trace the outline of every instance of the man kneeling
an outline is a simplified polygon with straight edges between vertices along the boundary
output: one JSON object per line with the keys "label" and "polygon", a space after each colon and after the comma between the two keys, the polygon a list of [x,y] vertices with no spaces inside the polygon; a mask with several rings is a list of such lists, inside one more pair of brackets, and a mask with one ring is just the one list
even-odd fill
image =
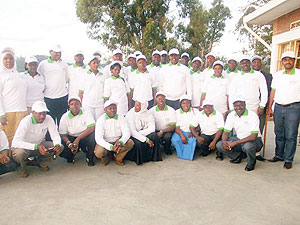
{"label": "man kneeling", "polygon": [[[246,105],[244,100],[240,97],[233,102],[234,111],[229,114],[226,121],[222,137],[222,141],[217,142],[217,149],[219,152],[218,159],[222,160],[224,154],[231,158],[230,163],[240,163],[243,158],[247,158],[248,162],[245,168],[246,171],[254,170],[256,162],[256,152],[260,151],[263,145],[262,140],[260,136],[259,129],[259,119],[257,115],[253,112],[246,109]],[[237,137],[229,137],[229,134],[234,127]]]}
{"label": "man kneeling", "polygon": [[[22,119],[17,129],[14,137],[12,143],[12,151],[13,157],[20,166],[20,176],[24,178],[28,176],[26,168],[26,160],[30,157],[35,157],[41,170],[45,171],[49,170],[48,164],[53,160],[53,155],[57,153],[58,154],[62,151],[61,140],[60,136],[56,128],[54,121],[50,116],[45,114],[49,111],[48,110],[45,103],[41,101],[36,101],[32,106],[32,113]],[[48,130],[51,138],[53,142],[49,141],[45,141],[45,136]]]}

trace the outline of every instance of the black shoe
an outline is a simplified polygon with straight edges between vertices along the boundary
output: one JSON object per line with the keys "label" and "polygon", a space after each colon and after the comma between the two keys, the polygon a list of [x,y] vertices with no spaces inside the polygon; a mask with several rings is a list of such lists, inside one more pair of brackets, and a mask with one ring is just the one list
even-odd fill
{"label": "black shoe", "polygon": [[256,158],[256,160],[261,161],[265,161],[266,159],[260,155],[257,155]]}
{"label": "black shoe", "polygon": [[282,161],[284,160],[279,158],[275,156],[273,158],[268,160],[270,162],[275,162]]}
{"label": "black shoe", "polygon": [[230,160],[230,163],[238,164],[242,162],[243,157],[241,153],[237,158]]}
{"label": "black shoe", "polygon": [[216,159],[220,161],[222,161],[224,157],[223,158],[223,153],[217,151],[216,154]]}
{"label": "black shoe", "polygon": [[292,162],[285,162],[283,166],[283,168],[287,169],[291,169],[292,167]]}
{"label": "black shoe", "polygon": [[75,164],[75,160],[73,159],[67,159],[67,163],[71,163]]}
{"label": "black shoe", "polygon": [[251,171],[255,169],[255,164],[249,165],[247,164],[245,168],[245,171]]}
{"label": "black shoe", "polygon": [[94,160],[91,160],[87,158],[86,157],[86,161],[89,167],[90,166],[94,166],[95,165],[93,161]]}

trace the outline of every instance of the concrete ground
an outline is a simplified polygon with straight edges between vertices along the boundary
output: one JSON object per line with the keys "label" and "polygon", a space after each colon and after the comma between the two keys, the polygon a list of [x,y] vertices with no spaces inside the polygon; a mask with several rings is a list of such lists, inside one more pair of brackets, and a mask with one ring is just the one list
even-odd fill
{"label": "concrete ground", "polygon": [[[300,224],[300,153],[297,153],[292,170],[282,169],[283,163],[257,162],[256,170],[249,172],[244,172],[245,161],[238,165],[229,163],[228,158],[221,162],[216,160],[214,153],[205,158],[196,156],[194,161],[187,161],[176,158],[176,154],[169,156],[163,155],[163,162],[149,162],[137,167],[134,162],[126,162],[125,166],[121,167],[112,162],[107,167],[103,167],[99,162],[93,167],[88,167],[84,160],[84,155],[79,155],[74,165],[67,164],[65,160],[59,158],[50,166],[51,170],[47,172],[43,172],[32,166],[29,171],[30,175],[27,179],[20,178],[16,172],[3,175],[0,178],[1,201],[0,212],[0,225],[36,224],[40,225],[73,224],[93,224],[110,225],[127,224],[134,225],[147,224],[151,225],[158,224],[176,224],[180,225],[199,224],[266,224],[275,225],[284,224],[291,225]],[[274,153],[273,123],[269,122],[266,154],[266,158],[272,158]]]}

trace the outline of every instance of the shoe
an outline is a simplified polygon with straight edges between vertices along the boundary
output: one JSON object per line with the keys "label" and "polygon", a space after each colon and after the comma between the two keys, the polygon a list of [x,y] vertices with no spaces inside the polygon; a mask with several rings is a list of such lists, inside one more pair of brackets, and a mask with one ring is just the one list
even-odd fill
{"label": "shoe", "polygon": [[243,158],[240,156],[236,157],[238,158],[232,159],[231,158],[230,163],[238,164],[241,163]]}
{"label": "shoe", "polygon": [[88,166],[92,167],[93,166],[96,164],[92,161],[89,161],[88,164]]}
{"label": "shoe", "polygon": [[256,158],[256,160],[261,161],[265,161],[266,159],[260,155],[257,155]]}
{"label": "shoe", "polygon": [[27,172],[23,171],[21,173],[20,171],[20,176],[21,178],[25,178],[29,176],[29,174]]}
{"label": "shoe", "polygon": [[255,169],[255,164],[251,165],[249,165],[247,164],[245,168],[245,171],[251,171]]}
{"label": "shoe", "polygon": [[216,154],[216,159],[220,161],[222,161],[224,157],[223,158],[223,153],[217,151]]}
{"label": "shoe", "polygon": [[39,166],[39,169],[42,171],[48,171],[49,169],[49,167],[48,166],[44,167]]}
{"label": "shoe", "polygon": [[283,168],[287,169],[291,169],[292,167],[292,162],[285,162],[283,166]]}
{"label": "shoe", "polygon": [[268,160],[270,162],[275,162],[282,161],[284,160],[279,158],[275,156],[273,158]]}
{"label": "shoe", "polygon": [[71,163],[75,164],[75,160],[73,159],[67,159],[67,163]]}
{"label": "shoe", "polygon": [[125,163],[123,162],[121,162],[117,160],[115,160],[116,164],[120,166],[124,166]]}

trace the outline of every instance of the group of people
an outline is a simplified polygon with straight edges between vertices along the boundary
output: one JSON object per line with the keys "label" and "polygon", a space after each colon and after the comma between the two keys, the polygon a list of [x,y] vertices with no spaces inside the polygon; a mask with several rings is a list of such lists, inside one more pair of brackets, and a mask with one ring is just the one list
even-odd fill
{"label": "group of people", "polygon": [[[49,170],[48,164],[58,156],[65,158],[68,163],[74,163],[76,154],[80,151],[85,153],[88,166],[94,166],[96,156],[105,167],[113,159],[117,165],[123,166],[126,159],[133,161],[138,165],[150,161],[162,161],[162,152],[168,155],[175,149],[179,158],[193,160],[195,151],[199,150],[199,155],[205,157],[215,150],[217,160],[223,160],[224,155],[229,157],[231,163],[241,163],[243,159],[247,159],[245,170],[250,171],[255,169],[256,160],[265,161],[260,154],[263,144],[261,135],[263,131],[267,114],[274,117],[276,142],[275,155],[269,162],[284,161],[284,168],[291,169],[297,143],[298,128],[300,120],[300,70],[295,68],[295,53],[288,51],[283,53],[280,59],[285,69],[272,75],[261,70],[262,58],[256,55],[251,58],[244,56],[239,59],[229,58],[226,71],[223,62],[216,60],[216,55],[211,52],[205,56],[207,68],[202,71],[203,63],[201,57],[196,57],[191,60],[188,53],[180,54],[176,47],[168,51],[153,50],[151,64],[146,58],[139,50],[127,56],[128,66],[123,66],[123,53],[118,49],[113,51],[112,62],[103,67],[101,65],[101,53],[97,51],[87,59],[87,65],[84,64],[85,55],[79,50],[74,55],[75,64],[69,65],[61,60],[61,47],[55,44],[50,50],[49,58],[39,63],[35,56],[26,57],[26,72],[18,73],[16,69],[14,49],[6,48],[1,52],[0,85],[0,148],[0,174],[19,169],[20,176],[24,178],[28,176],[27,166],[32,165],[38,166],[43,172]],[[240,64],[241,71],[237,69]]]}

